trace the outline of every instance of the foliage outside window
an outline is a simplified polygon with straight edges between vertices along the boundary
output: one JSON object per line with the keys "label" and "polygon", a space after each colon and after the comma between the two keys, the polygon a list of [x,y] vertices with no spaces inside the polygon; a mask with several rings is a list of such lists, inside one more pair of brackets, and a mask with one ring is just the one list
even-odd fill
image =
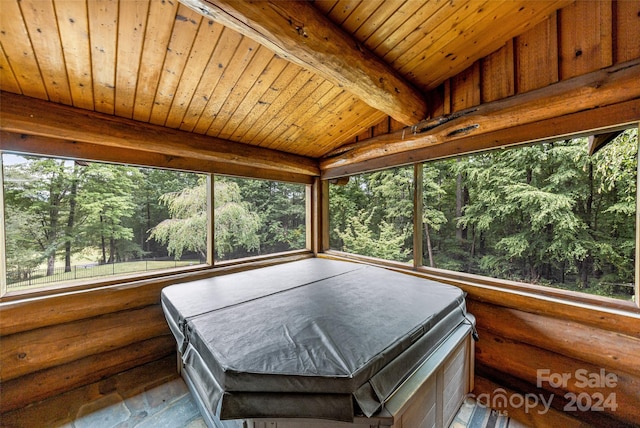
{"label": "foliage outside window", "polygon": [[329,191],[330,215],[330,248],[337,250],[367,256],[402,262],[411,262],[413,255],[413,167],[403,167],[390,169],[351,177],[346,185],[330,185]]}
{"label": "foliage outside window", "polygon": [[[196,190],[206,182],[206,176],[190,173],[138,167],[2,153],[3,161],[7,291],[11,291],[42,287],[60,282],[204,263],[206,259],[207,218],[199,215],[182,225],[179,231],[170,231],[169,225],[181,221],[176,218],[192,215],[175,205],[176,195],[189,199],[189,209],[197,211],[206,206],[206,198]],[[185,244],[179,237],[188,240],[197,235],[191,242],[204,241],[204,245]]]}
{"label": "foliage outside window", "polygon": [[609,296],[630,300],[634,292],[636,181],[638,146],[636,128],[624,132],[593,156],[587,154],[587,139],[583,138],[490,152],[449,160],[436,161],[424,164],[424,210],[423,215],[424,243],[424,264],[428,266]]}
{"label": "foliage outside window", "polygon": [[214,183],[214,255],[216,261],[230,260],[302,249],[306,249],[306,185],[274,181],[216,176]]}

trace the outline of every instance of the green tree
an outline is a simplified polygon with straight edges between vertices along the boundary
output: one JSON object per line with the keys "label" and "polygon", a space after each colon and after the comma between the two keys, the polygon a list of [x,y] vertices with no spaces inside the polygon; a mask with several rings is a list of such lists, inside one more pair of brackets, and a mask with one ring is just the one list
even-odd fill
{"label": "green tree", "polygon": [[153,239],[149,239],[152,228],[164,220],[170,217],[167,204],[161,202],[160,198],[163,194],[181,191],[186,188],[196,187],[201,176],[197,174],[152,168],[140,168],[142,179],[134,190],[137,203],[135,213],[131,220],[132,227],[134,231],[134,240],[142,250],[145,256],[163,257],[168,255],[167,248],[158,241]]}
{"label": "green tree", "polygon": [[124,166],[95,163],[90,163],[86,168],[81,189],[78,194],[79,214],[83,217],[78,226],[79,240],[86,246],[95,246],[97,242],[101,253],[100,263],[113,263],[135,257],[140,254],[142,250],[133,240],[133,229],[131,225],[131,219],[136,210],[135,190],[142,180],[142,175],[138,169]]}
{"label": "green tree", "polygon": [[25,162],[5,167],[5,199],[7,212],[11,212],[7,237],[9,251],[8,264],[20,266],[36,266],[45,260],[47,265],[47,275],[52,275],[55,267],[56,254],[66,240],[64,221],[68,198],[72,187],[72,162],[56,159],[25,156]]}
{"label": "green tree", "polygon": [[410,259],[412,250],[413,198],[413,176],[412,167],[390,169],[352,177],[345,185],[330,187],[331,236],[331,244],[333,248],[364,255],[406,262]]}
{"label": "green tree", "polygon": [[[202,178],[196,187],[188,188],[178,192],[167,193],[160,198],[163,203],[167,205],[170,217],[151,229],[150,239],[154,239],[167,246],[169,253],[178,260],[186,250],[200,253],[201,257],[206,258],[208,221],[207,216],[207,188],[206,179]],[[251,212],[247,203],[241,199],[239,186],[235,183],[223,179],[215,181],[214,190],[214,249],[218,257],[223,257],[226,253],[234,251],[238,247],[242,247],[250,251],[259,248],[260,244],[258,234],[260,223],[257,214]]]}
{"label": "green tree", "polygon": [[237,184],[243,201],[248,202],[250,211],[257,214],[260,220],[260,228],[258,232],[260,245],[259,252],[265,254],[305,248],[306,242],[306,224],[305,217],[306,213],[305,186],[300,184],[294,184],[268,180],[240,179],[225,177],[217,180],[226,180]]}

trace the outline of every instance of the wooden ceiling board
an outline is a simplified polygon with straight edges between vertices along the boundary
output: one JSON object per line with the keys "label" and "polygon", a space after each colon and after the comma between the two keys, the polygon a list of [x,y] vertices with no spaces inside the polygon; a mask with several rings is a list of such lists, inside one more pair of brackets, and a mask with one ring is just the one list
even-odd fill
{"label": "wooden ceiling board", "polygon": [[243,73],[251,62],[259,46],[257,42],[245,37],[243,37],[233,56],[224,69],[217,86],[213,91],[202,114],[195,127],[193,132],[211,135],[218,132],[210,129],[212,122],[229,95],[236,85],[238,85]]}
{"label": "wooden ceiling board", "polygon": [[[408,20],[403,32],[387,39],[374,50],[386,61],[395,66],[406,64],[407,60],[419,55],[437,40],[452,31],[460,22],[473,13],[474,3],[451,3],[443,1],[427,2],[415,15],[414,20]],[[419,19],[419,25],[415,27],[415,19]],[[476,8],[482,5],[475,5]]]}
{"label": "wooden ceiling board", "polygon": [[[292,65],[287,67],[294,71],[297,71],[296,75],[286,84],[276,86],[276,85],[271,86],[272,95],[266,103],[266,109],[258,109],[262,112],[251,125],[238,130],[244,133],[239,137],[239,141],[254,141],[261,132],[264,127],[286,106],[290,99],[308,83],[311,79],[318,79],[317,76],[309,71],[301,69],[296,66]],[[285,75],[285,82],[287,79],[287,75]]]}
{"label": "wooden ceiling board", "polygon": [[342,23],[341,27],[351,34],[355,33],[360,26],[383,4],[385,0],[366,0],[368,1],[363,1],[357,6],[353,10],[349,15]]}
{"label": "wooden ceiling board", "polygon": [[94,94],[95,110],[104,113],[113,115],[115,110],[115,86],[118,18],[119,1],[114,0],[92,0],[87,3],[91,45],[92,78]]}
{"label": "wooden ceiling board", "polygon": [[381,120],[385,116],[368,106],[362,104],[356,97],[349,93],[345,92],[339,96],[323,110],[322,114],[318,115],[316,121],[326,124],[322,127],[316,127],[307,132],[304,136],[306,140],[314,142],[308,149],[311,153],[317,151],[326,153],[336,147],[335,141],[348,141],[360,133],[368,127],[373,125]]}
{"label": "wooden ceiling board", "polygon": [[354,36],[357,40],[366,40],[377,30],[382,27],[405,2],[405,0],[384,0],[376,10],[353,32]]}
{"label": "wooden ceiling board", "polygon": [[284,149],[286,141],[279,137],[287,130],[295,126],[299,122],[306,122],[305,117],[312,111],[318,100],[323,98],[327,94],[336,89],[335,85],[325,80],[315,79],[307,83],[308,88],[307,92],[303,89],[296,94],[297,100],[290,102],[287,109],[281,110],[279,114],[264,128],[262,133],[266,134],[258,145],[264,146],[280,150]]}
{"label": "wooden ceiling board", "polygon": [[73,105],[79,108],[90,110],[95,110],[90,40],[87,6],[86,2],[69,0],[58,0],[54,2],[61,41],[63,48]]}
{"label": "wooden ceiling board", "polygon": [[[322,120],[320,117],[326,105],[327,106],[338,97],[344,93],[343,89],[335,86],[323,95],[320,99],[316,100],[310,108],[303,112],[296,120],[294,124],[277,137],[280,143],[279,150],[289,151],[292,150],[299,151],[300,141],[305,141],[307,134],[306,130],[313,128],[313,123]],[[324,149],[317,142],[309,147],[306,156],[312,156],[311,153],[324,153]]]}
{"label": "wooden ceiling board", "polygon": [[172,34],[167,49],[152,107],[149,121],[154,124],[164,125],[173,101],[177,87],[183,75],[192,75],[188,70],[185,74],[185,69],[193,47],[198,45],[196,40],[203,17],[185,6],[180,5],[175,21]]}
{"label": "wooden ceiling board", "polygon": [[360,0],[339,0],[331,9],[328,15],[331,20],[341,25],[363,1]]}
{"label": "wooden ceiling board", "polygon": [[274,57],[273,52],[258,44],[256,51],[249,63],[243,71],[237,82],[232,88],[226,99],[222,103],[219,109],[213,116],[213,120],[207,133],[208,135],[218,136],[222,130],[235,114],[237,109],[247,95],[255,85],[259,84],[260,77],[264,72]]}
{"label": "wooden ceiling board", "polygon": [[4,52],[2,45],[0,43],[0,87],[4,90],[15,93],[21,93],[20,85],[18,83],[11,67]]}
{"label": "wooden ceiling board", "polygon": [[24,23],[18,1],[7,1],[2,3],[2,12],[0,15],[0,41],[7,59],[22,93],[28,96],[43,99],[48,99],[45,87],[29,36],[27,29]]}
{"label": "wooden ceiling board", "polygon": [[282,91],[295,85],[295,81],[300,87],[304,82],[303,78],[298,76],[306,76],[306,80],[311,76],[310,72],[305,71],[294,65],[285,61],[286,64],[275,80],[273,81],[258,99],[257,103],[253,107],[237,126],[230,139],[234,141],[243,141],[243,136],[251,130],[257,131],[261,125],[258,122],[264,117],[262,120],[269,120],[265,115],[273,112],[277,112],[284,102],[278,100]]}
{"label": "wooden ceiling board", "polygon": [[308,103],[313,101],[316,97],[321,98],[333,85],[320,77],[315,75],[303,86],[275,116],[272,116],[260,133],[252,142],[257,145],[271,148],[279,143],[268,137],[281,125],[286,126],[288,125],[284,122],[288,120],[289,124],[293,123],[292,117],[296,117],[304,112],[304,108],[308,108]]}
{"label": "wooden ceiling board", "polygon": [[[429,35],[422,38],[394,62],[394,66],[400,68],[405,72],[412,70],[416,64],[420,65],[430,57],[439,53],[445,57],[445,61],[465,56],[465,51],[476,41],[474,37],[480,29],[490,26],[495,18],[495,12],[505,8],[501,3],[493,1],[475,2],[463,11],[458,11],[445,22],[438,23],[429,31]],[[509,8],[520,7],[512,2]]]}
{"label": "wooden ceiling board", "polygon": [[52,1],[30,0],[21,0],[20,7],[41,73],[49,101],[71,105],[71,96],[66,73],[65,62],[56,21],[49,18],[56,15]]}
{"label": "wooden ceiling board", "polygon": [[[379,26],[373,33],[358,40],[362,42],[368,49],[380,56],[380,50],[376,49],[383,43],[388,47],[394,46],[415,28],[416,23],[407,23],[408,17],[414,20],[419,19],[415,16],[419,14],[421,9],[431,7],[431,6],[415,1],[409,1],[404,3],[394,11],[384,23],[384,25]],[[385,3],[385,7],[391,9],[394,3]],[[383,51],[388,52],[389,48],[382,48]]]}
{"label": "wooden ceiling board", "polygon": [[196,126],[206,107],[208,102],[212,96],[213,92],[235,52],[243,37],[236,32],[225,27],[202,75],[190,102],[180,124],[180,129],[191,132]]}
{"label": "wooden ceiling board", "polygon": [[118,37],[118,45],[116,71],[115,98],[115,115],[132,119],[137,84],[138,84],[140,64],[146,29],[149,6],[149,1],[128,1],[120,3],[119,12]]}
{"label": "wooden ceiling board", "polygon": [[218,134],[218,138],[230,139],[238,128],[254,110],[256,106],[266,105],[266,102],[261,99],[265,94],[270,91],[270,88],[288,64],[288,62],[276,56],[272,56],[270,61],[252,87],[246,94],[224,126]]}
{"label": "wooden ceiling board", "polygon": [[206,69],[211,59],[214,50],[217,46],[224,28],[223,26],[210,20],[204,19],[201,23],[200,27],[186,65],[173,96],[170,107],[164,125],[171,128],[177,128],[181,125],[186,112],[197,88],[206,72]]}
{"label": "wooden ceiling board", "polygon": [[149,8],[144,42],[140,64],[135,96],[132,101],[134,106],[133,119],[148,123],[150,117],[157,88],[167,51],[167,47],[172,34],[178,8],[178,2],[152,1]]}

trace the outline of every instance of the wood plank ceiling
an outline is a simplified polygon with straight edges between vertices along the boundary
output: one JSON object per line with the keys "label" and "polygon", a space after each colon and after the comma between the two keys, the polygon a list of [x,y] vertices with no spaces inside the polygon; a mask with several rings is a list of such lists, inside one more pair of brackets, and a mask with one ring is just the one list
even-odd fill
{"label": "wood plank ceiling", "polygon": [[[282,53],[249,32],[237,32],[231,25],[196,12],[198,4],[215,7],[233,1],[185,0],[185,4],[167,0],[2,0],[0,19],[0,86],[5,91],[138,121],[319,159],[394,112],[379,110],[385,96],[369,100],[367,96],[331,71],[314,66],[304,67],[286,59]],[[318,0],[296,4],[324,17],[327,47],[338,33],[357,50],[388,72],[421,96],[543,20],[569,2],[562,0],[519,1],[477,0],[442,1],[396,0]],[[285,18],[302,33],[309,23],[298,23],[290,16]],[[261,2],[243,2],[249,8],[259,8]],[[409,125],[411,120],[404,116],[402,122]],[[402,99],[403,93],[388,96]]]}

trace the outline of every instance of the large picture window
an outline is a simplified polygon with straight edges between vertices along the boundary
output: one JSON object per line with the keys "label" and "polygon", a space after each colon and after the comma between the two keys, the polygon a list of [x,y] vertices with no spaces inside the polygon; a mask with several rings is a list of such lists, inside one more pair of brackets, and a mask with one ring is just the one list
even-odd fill
{"label": "large picture window", "polygon": [[56,285],[65,282],[206,263],[207,253],[206,176],[192,173],[54,158],[2,153],[5,233],[6,290],[10,292]]}
{"label": "large picture window", "polygon": [[638,151],[637,128],[621,133],[611,142],[592,156],[588,155],[588,138],[573,139],[491,152],[424,164],[423,219],[424,241],[424,265],[439,268],[602,295],[630,300],[634,293],[636,194],[636,178]]}
{"label": "large picture window", "polygon": [[307,249],[307,185],[215,175],[212,181],[207,175],[186,172],[8,153],[2,153],[5,256],[3,261],[6,265],[5,292],[16,292],[69,284],[94,278],[205,264],[209,259],[208,248],[212,241],[213,263]]}
{"label": "large picture window", "polygon": [[[419,233],[422,253],[413,259],[416,267],[435,268],[444,271],[462,272],[493,278],[593,294],[633,301],[636,288],[636,218],[638,154],[638,128],[607,133],[607,143],[594,153],[589,154],[591,140],[585,137],[492,151],[428,162],[416,170],[422,194],[421,208],[413,205],[414,172],[411,167],[395,168],[340,179],[329,185],[330,249],[358,255],[406,263],[412,261],[413,233]],[[419,225],[413,225],[413,209]]]}

